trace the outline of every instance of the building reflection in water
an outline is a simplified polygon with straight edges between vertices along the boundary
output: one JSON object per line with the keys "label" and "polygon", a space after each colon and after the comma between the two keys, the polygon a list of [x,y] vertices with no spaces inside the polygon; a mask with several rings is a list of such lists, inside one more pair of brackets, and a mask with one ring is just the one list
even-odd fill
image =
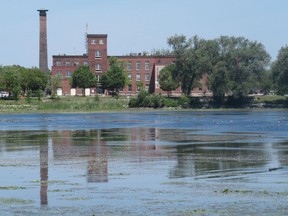
{"label": "building reflection in water", "polygon": [[82,131],[58,131],[52,134],[53,150],[53,156],[55,160],[63,160],[75,158],[85,158],[87,161],[87,182],[92,183],[108,182],[108,148],[105,141],[101,137],[102,130],[92,130]]}

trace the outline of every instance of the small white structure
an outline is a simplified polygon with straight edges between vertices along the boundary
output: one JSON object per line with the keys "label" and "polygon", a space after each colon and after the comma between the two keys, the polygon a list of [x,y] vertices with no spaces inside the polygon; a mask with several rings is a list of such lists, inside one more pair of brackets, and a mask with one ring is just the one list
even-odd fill
{"label": "small white structure", "polygon": [[57,88],[57,96],[62,96],[63,94],[62,88]]}

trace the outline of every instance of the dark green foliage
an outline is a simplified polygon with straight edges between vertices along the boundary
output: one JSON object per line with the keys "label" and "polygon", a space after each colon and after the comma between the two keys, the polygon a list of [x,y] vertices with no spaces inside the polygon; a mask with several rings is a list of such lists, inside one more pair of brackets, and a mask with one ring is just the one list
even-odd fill
{"label": "dark green foliage", "polygon": [[181,82],[181,89],[183,94],[190,95],[192,89],[197,86],[198,82],[202,77],[204,73],[209,73],[212,69],[213,62],[215,61],[215,57],[214,57],[217,53],[216,46],[217,48],[217,43],[208,40],[200,39],[196,36],[191,39],[187,40],[185,36],[181,35],[176,35],[169,38],[168,43],[172,48],[176,58],[175,67],[175,73],[174,77]]}
{"label": "dark green foliage", "polygon": [[119,61],[118,60],[117,58],[113,57],[112,56],[109,60],[110,66],[109,70],[101,75],[100,81],[102,88],[112,92],[116,93],[116,96],[119,93],[120,89],[125,87],[128,82],[128,76],[123,63]]}
{"label": "dark green foliage", "polygon": [[83,96],[85,96],[85,88],[91,88],[96,86],[97,80],[96,82],[96,77],[93,73],[88,66],[81,66],[76,70],[75,70],[71,78],[70,83],[73,88],[81,88],[83,93]]}
{"label": "dark green foliage", "polygon": [[178,107],[179,105],[178,99],[177,98],[173,98],[169,97],[171,98],[165,98],[164,101],[164,107]]}
{"label": "dark green foliage", "polygon": [[272,68],[272,76],[276,91],[277,91],[277,93],[281,95],[288,94],[288,46],[284,46],[286,47],[282,47],[279,52],[276,61],[273,63]]}
{"label": "dark green foliage", "polygon": [[13,95],[13,99],[18,100],[21,92],[21,71],[24,70],[25,70],[25,68],[18,66],[6,66],[2,68],[2,77],[1,75],[4,90],[9,92],[10,97],[12,95]]}
{"label": "dark green foliage", "polygon": [[48,75],[42,72],[40,69],[36,68],[32,68],[30,69],[24,69],[20,71],[21,73],[21,87],[23,95],[27,94],[27,91],[30,90],[34,93],[37,94],[37,91],[43,91],[46,89],[48,82]]}
{"label": "dark green foliage", "polygon": [[270,60],[270,57],[262,44],[255,41],[250,41],[242,37],[232,37],[222,36],[216,40],[218,47],[218,54],[211,74],[209,78],[210,80],[210,86],[213,93],[218,100],[223,101],[224,94],[230,93],[235,98],[240,98],[247,96],[250,91],[253,91],[261,88],[262,79]]}
{"label": "dark green foliage", "polygon": [[190,99],[187,95],[183,95],[179,100],[179,105],[184,108],[188,108],[190,105]]}
{"label": "dark green foliage", "polygon": [[164,98],[162,95],[158,95],[154,94],[150,95],[149,94],[147,91],[143,90],[141,90],[137,96],[137,98],[131,98],[128,105],[130,107],[144,107],[155,108],[159,108],[164,107]]}
{"label": "dark green foliage", "polygon": [[173,77],[173,74],[176,74],[176,65],[174,64],[170,65],[168,65],[161,70],[159,77],[159,83],[160,87],[163,91],[167,91],[168,98],[170,96],[170,92],[177,89],[180,85],[180,83],[178,79],[176,79],[177,75],[176,76],[174,75]]}

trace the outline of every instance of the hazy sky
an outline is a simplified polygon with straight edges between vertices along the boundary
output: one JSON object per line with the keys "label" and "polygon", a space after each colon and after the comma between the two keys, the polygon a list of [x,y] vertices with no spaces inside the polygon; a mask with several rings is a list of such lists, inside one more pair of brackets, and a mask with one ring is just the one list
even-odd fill
{"label": "hazy sky", "polygon": [[0,66],[16,64],[27,67],[39,66],[39,16],[37,9],[48,9],[47,17],[48,37],[48,63],[50,68],[52,61],[52,55],[63,54],[83,54],[85,50],[85,40],[86,22],[88,26],[88,34],[108,34],[108,55],[123,55],[133,52],[149,51],[156,49],[168,48],[167,43],[167,38],[176,34],[183,34],[190,38],[195,35],[207,39],[215,39],[221,35],[236,36],[243,36],[250,40],[255,40],[263,44],[274,61],[280,48],[288,43],[288,0],[83,0],[79,1],[63,0],[0,0]]}

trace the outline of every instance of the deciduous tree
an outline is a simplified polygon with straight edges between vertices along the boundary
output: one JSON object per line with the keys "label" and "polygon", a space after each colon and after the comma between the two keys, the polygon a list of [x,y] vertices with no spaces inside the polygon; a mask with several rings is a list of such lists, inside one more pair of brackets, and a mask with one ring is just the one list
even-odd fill
{"label": "deciduous tree", "polygon": [[175,76],[180,80],[181,84],[181,89],[184,94],[190,95],[192,89],[197,85],[199,81],[202,77],[204,73],[209,73],[210,69],[211,71],[214,58],[215,50],[216,45],[214,41],[209,41],[202,39],[200,39],[196,36],[191,39],[187,40],[185,36],[181,35],[180,36],[176,35],[168,38],[168,44],[172,47],[175,57],[176,55],[175,68],[176,66],[175,72]]}
{"label": "deciduous tree", "polygon": [[169,98],[171,91],[172,91],[177,89],[180,85],[180,84],[179,80],[174,77],[173,74],[174,73],[176,68],[175,64],[171,64],[164,67],[160,72],[159,79],[159,83],[160,87],[163,91],[167,91],[167,95]]}
{"label": "deciduous tree", "polygon": [[96,82],[96,77],[93,73],[88,66],[80,66],[79,68],[74,71],[70,80],[70,83],[73,88],[78,88],[82,89],[82,95],[85,96],[85,88],[91,88],[96,86],[97,80]]}
{"label": "deciduous tree", "polygon": [[127,85],[128,81],[128,77],[127,73],[125,69],[124,63],[119,61],[116,57],[111,57],[109,60],[110,66],[109,70],[101,75],[100,81],[102,88],[116,93],[117,94],[119,93],[120,89],[125,87]]}
{"label": "deciduous tree", "polygon": [[280,49],[276,60],[272,65],[272,75],[274,84],[277,91],[277,93],[284,95],[284,94],[288,94],[288,46],[285,46]]}

